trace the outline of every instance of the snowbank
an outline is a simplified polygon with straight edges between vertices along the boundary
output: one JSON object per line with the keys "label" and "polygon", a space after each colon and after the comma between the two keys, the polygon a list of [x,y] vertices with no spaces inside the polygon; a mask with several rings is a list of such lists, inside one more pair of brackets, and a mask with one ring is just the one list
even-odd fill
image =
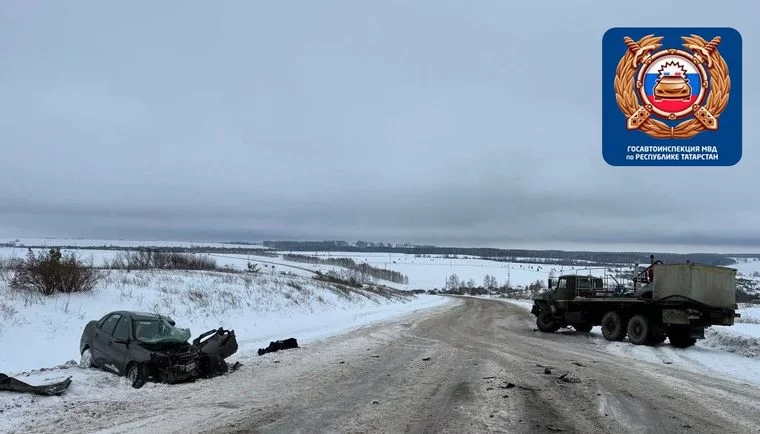
{"label": "snowbank", "polygon": [[734,326],[726,327],[716,327],[706,330],[705,335],[706,339],[701,342],[705,347],[715,348],[749,357],[760,357],[760,324],[735,324]]}

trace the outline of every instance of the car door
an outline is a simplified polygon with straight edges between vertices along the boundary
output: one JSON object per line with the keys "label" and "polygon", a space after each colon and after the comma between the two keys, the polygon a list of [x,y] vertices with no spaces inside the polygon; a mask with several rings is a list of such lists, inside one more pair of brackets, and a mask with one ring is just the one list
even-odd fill
{"label": "car door", "polygon": [[106,343],[106,347],[105,351],[107,359],[113,363],[120,374],[124,374],[125,370],[125,363],[129,350],[131,333],[130,324],[130,317],[122,315],[115,327],[110,340]]}
{"label": "car door", "polygon": [[93,359],[96,366],[103,367],[118,372],[115,366],[108,353],[108,347],[110,342],[113,338],[113,332],[122,315],[114,313],[107,318],[103,323],[100,328],[97,328],[93,340]]}

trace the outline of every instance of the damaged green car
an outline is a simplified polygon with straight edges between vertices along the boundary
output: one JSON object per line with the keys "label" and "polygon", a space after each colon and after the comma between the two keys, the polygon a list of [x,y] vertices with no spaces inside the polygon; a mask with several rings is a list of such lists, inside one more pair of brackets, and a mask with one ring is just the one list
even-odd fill
{"label": "damaged green car", "polygon": [[[188,342],[191,336],[190,330],[176,327],[175,321],[167,317],[151,313],[123,311],[117,311],[106,314],[100,320],[87,322],[80,341],[81,367],[87,368],[92,367],[108,370],[127,377],[133,387],[140,388],[149,380],[165,383],[176,383],[201,377],[206,378],[226,373],[231,369],[224,359],[235,353],[239,347],[233,330],[225,330],[221,328],[204,333],[191,343]],[[236,363],[231,370],[236,369],[240,365]]]}

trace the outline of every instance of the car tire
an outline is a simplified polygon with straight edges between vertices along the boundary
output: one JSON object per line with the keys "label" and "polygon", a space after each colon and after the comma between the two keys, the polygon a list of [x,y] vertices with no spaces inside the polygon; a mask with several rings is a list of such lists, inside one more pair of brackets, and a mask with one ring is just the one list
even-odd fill
{"label": "car tire", "polygon": [[82,352],[80,360],[79,367],[85,369],[91,368],[94,366],[93,363],[93,357],[91,348],[87,348]]}
{"label": "car tire", "polygon": [[549,311],[543,310],[538,315],[536,321],[537,326],[540,331],[547,333],[552,333],[557,331],[560,327],[558,323],[553,319]]}
{"label": "car tire", "polygon": [[610,341],[619,341],[623,340],[627,332],[623,317],[617,311],[610,311],[603,316],[601,325],[603,336]]}
{"label": "car tire", "polygon": [[137,363],[133,363],[128,366],[126,376],[130,383],[133,388],[138,389],[142,387],[147,381],[147,373],[144,365]]}
{"label": "car tire", "polygon": [[647,344],[650,338],[650,326],[649,321],[644,315],[634,315],[628,322],[627,332],[630,342],[636,345],[640,345]]}

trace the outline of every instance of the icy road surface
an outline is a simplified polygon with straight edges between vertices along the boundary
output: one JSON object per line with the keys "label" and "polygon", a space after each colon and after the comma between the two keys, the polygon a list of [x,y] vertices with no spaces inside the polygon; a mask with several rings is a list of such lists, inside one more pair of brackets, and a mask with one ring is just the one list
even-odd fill
{"label": "icy road surface", "polygon": [[149,384],[139,390],[131,390],[123,380],[105,372],[89,375],[100,390],[93,389],[92,396],[71,395],[24,400],[24,408],[6,408],[4,414],[14,418],[13,432],[191,433],[272,432],[279,433],[350,432],[453,432],[561,432],[565,433],[760,432],[760,388],[757,383],[656,360],[645,360],[623,353],[613,353],[599,336],[571,332],[544,334],[534,331],[534,319],[522,306],[491,300],[464,298],[452,303],[291,350],[250,358],[238,372],[214,379],[173,386]]}

